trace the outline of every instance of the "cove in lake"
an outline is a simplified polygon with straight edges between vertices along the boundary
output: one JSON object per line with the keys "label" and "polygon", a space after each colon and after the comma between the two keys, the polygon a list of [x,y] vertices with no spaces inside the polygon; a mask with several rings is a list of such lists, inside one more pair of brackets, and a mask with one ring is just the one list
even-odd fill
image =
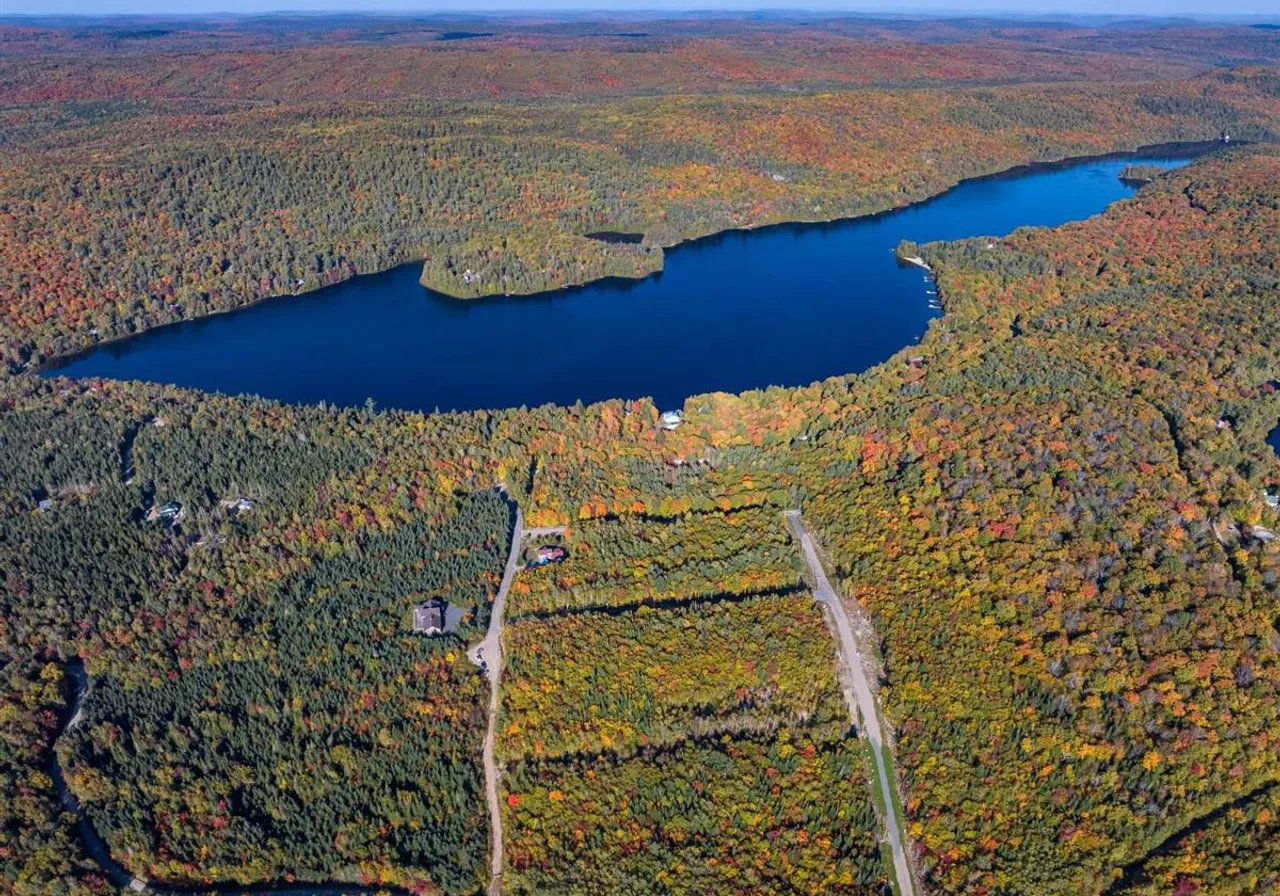
{"label": "cove in lake", "polygon": [[797,224],[721,234],[668,249],[663,272],[641,281],[610,280],[534,296],[459,301],[421,287],[416,262],[300,296],[273,299],[238,311],[165,327],[49,365],[41,374],[148,380],[213,391],[256,394],[289,402],[358,405],[371,397],[380,408],[463,410],[651,396],[662,407],[679,406],[689,394],[806,384],[829,376],[862,372],[922,337],[931,318],[941,314],[921,269],[899,265],[892,253],[901,239],[923,242],[979,236],[1002,236],[1023,225],[1054,226],[1093,215],[1136,190],[1118,177],[1133,158],[1171,168],[1213,148],[1197,144],[1020,169],[962,183],[947,193],[902,210],[826,224]]}

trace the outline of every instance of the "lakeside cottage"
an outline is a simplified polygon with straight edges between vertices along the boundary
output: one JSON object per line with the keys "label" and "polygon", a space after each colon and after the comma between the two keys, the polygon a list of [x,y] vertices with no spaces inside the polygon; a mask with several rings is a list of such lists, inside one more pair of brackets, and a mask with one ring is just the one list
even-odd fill
{"label": "lakeside cottage", "polygon": [[670,431],[675,429],[682,424],[682,412],[677,410],[663,412],[660,416],[660,424],[663,429]]}
{"label": "lakeside cottage", "polygon": [[413,610],[413,632],[432,636],[441,634],[445,631],[448,602],[440,598],[434,598],[426,602],[415,604]]}

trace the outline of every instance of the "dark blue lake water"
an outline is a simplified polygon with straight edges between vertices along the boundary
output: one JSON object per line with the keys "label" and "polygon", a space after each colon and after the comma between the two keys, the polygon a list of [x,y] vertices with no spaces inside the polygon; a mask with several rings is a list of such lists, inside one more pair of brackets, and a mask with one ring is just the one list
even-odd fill
{"label": "dark blue lake water", "polygon": [[[899,266],[892,253],[898,242],[1003,235],[1023,225],[1054,225],[1088,217],[1135,191],[1117,177],[1133,157],[1112,157],[1028,170],[967,182],[932,200],[884,215],[819,225],[791,225],[719,235],[668,250],[665,272],[642,281],[610,281],[536,296],[457,301],[419,286],[420,265],[412,264],[305,295],[272,300],[232,313],[166,327],[91,351],[45,371],[45,375],[96,376],[157,381],[227,393],[250,393],[297,403],[359,404],[371,397],[380,408],[461,410],[651,396],[663,407],[679,405],[690,394],[809,383],[827,376],[864,371],[920,338],[938,311],[921,269]],[[1147,152],[1145,161],[1171,167],[1184,163],[1204,148]]]}

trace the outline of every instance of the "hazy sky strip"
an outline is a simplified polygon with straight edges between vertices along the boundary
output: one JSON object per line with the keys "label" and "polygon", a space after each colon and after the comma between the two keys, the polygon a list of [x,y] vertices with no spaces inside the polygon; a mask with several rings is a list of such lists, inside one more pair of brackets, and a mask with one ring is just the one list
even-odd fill
{"label": "hazy sky strip", "polygon": [[451,0],[424,3],[420,0],[0,0],[0,15],[159,13],[170,14],[221,12],[245,13],[307,10],[328,11],[388,11],[404,13],[464,12],[469,13],[496,13],[505,11],[592,10],[714,10],[775,9],[826,11],[942,13],[949,14],[972,12],[987,13],[1179,16],[1183,15],[1280,17],[1280,0],[1085,0],[905,0],[893,3],[859,3],[835,0],[766,0],[754,4],[737,0],[626,0],[615,2],[596,0]]}

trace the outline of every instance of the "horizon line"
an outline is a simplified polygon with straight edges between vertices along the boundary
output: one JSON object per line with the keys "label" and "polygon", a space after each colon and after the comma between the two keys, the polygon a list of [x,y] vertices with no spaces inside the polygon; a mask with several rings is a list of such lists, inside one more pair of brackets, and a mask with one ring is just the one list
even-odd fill
{"label": "horizon line", "polygon": [[723,4],[697,5],[650,5],[646,3],[610,7],[585,5],[514,6],[478,11],[468,5],[437,7],[433,9],[387,6],[367,8],[339,6],[287,6],[271,9],[210,9],[182,13],[169,10],[107,11],[0,11],[0,25],[6,19],[86,19],[141,18],[184,20],[218,17],[245,19],[285,16],[349,16],[419,18],[461,17],[475,19],[495,19],[549,15],[597,16],[605,18],[621,15],[687,16],[713,14],[740,16],[757,15],[937,18],[941,19],[982,18],[1033,20],[1072,19],[1105,20],[1111,22],[1140,21],[1160,22],[1249,20],[1260,22],[1280,21],[1280,16],[1259,12],[1180,11],[1176,12],[1113,12],[1060,9],[1030,9],[993,6],[949,7],[888,5],[884,6],[836,2],[817,6],[738,5],[731,0]]}

